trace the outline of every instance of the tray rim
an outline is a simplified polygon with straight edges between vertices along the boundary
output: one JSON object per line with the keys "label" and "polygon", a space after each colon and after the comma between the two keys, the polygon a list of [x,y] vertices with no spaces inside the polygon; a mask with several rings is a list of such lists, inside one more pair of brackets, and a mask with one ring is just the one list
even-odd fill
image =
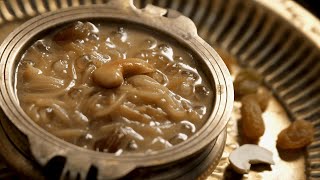
{"label": "tray rim", "polygon": [[306,9],[296,2],[292,0],[252,0],[254,1],[274,12],[295,27],[298,31],[302,33],[312,42],[319,48],[320,48],[320,20],[314,15]]}

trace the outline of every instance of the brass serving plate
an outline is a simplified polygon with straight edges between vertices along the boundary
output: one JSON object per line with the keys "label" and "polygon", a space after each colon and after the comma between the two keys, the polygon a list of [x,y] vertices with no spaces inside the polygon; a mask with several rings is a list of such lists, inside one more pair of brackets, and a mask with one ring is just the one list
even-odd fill
{"label": "brass serving plate", "polygon": [[[149,3],[168,8],[176,9],[192,19],[198,27],[198,34],[211,44],[219,47],[231,57],[238,60],[240,65],[253,67],[263,75],[266,86],[274,93],[275,97],[271,102],[267,110],[263,115],[266,126],[266,132],[258,144],[274,152],[275,166],[254,166],[252,171],[247,175],[242,176],[234,173],[230,168],[228,160],[229,153],[243,143],[237,129],[237,122],[239,118],[239,103],[234,103],[235,110],[227,128],[228,136],[225,150],[218,166],[215,170],[209,169],[200,179],[297,179],[320,179],[320,173],[320,67],[320,25],[319,20],[291,0],[194,0],[135,0],[136,6],[142,7]],[[105,3],[107,0],[75,0],[71,1],[65,0],[46,1],[42,0],[6,0],[0,2],[0,26],[1,30],[0,41],[4,39],[9,32],[30,17],[46,12],[68,7],[96,3]],[[292,121],[302,118],[312,122],[316,128],[315,141],[304,150],[292,152],[280,152],[275,148],[276,135]],[[0,165],[0,178],[14,176],[4,165]]]}

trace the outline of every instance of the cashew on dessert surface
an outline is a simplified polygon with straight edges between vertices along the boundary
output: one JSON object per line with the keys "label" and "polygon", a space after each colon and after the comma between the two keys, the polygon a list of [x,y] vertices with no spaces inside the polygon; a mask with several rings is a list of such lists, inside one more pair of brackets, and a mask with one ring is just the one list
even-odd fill
{"label": "cashew on dessert surface", "polygon": [[102,66],[96,69],[93,73],[93,78],[94,82],[101,86],[105,88],[112,88],[119,87],[124,81],[124,77],[149,73],[154,72],[155,70],[152,66],[145,61],[137,58],[127,58],[129,59],[124,59],[112,61],[102,65]]}

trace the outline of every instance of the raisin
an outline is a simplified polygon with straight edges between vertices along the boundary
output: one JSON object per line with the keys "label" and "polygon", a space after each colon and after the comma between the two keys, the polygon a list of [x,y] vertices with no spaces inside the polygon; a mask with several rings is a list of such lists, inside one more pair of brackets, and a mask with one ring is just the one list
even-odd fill
{"label": "raisin", "polygon": [[101,152],[115,153],[116,152],[120,149],[121,146],[123,141],[124,141],[126,135],[119,129],[114,129],[114,130],[110,132],[107,136],[108,137],[102,138],[98,140],[94,143],[94,149]]}
{"label": "raisin", "polygon": [[268,90],[264,89],[259,89],[256,96],[257,96],[257,100],[262,111],[264,112],[266,110],[270,100],[272,96],[272,95]]}
{"label": "raisin", "polygon": [[242,105],[241,108],[241,114],[242,118],[241,123],[243,133],[246,137],[250,139],[255,140],[259,139],[264,133],[265,129],[265,126],[262,117],[262,112],[260,107],[257,101],[254,97],[255,96],[247,95],[249,96],[244,96],[241,100]]}
{"label": "raisin", "polygon": [[296,120],[295,122],[291,123],[291,125],[279,133],[277,141],[277,147],[281,149],[297,149],[302,148],[306,146],[312,142],[314,134],[314,130],[313,126],[310,122],[303,120]]}
{"label": "raisin", "polygon": [[236,60],[231,55],[221,48],[217,47],[214,47],[216,51],[217,51],[219,55],[226,65],[230,73],[232,73],[232,68],[234,65],[235,63],[236,65]]}
{"label": "raisin", "polygon": [[262,79],[260,75],[255,71],[251,69],[246,69],[242,71],[236,76],[236,78],[234,82],[234,86],[235,96],[237,97],[241,97],[245,95],[252,94],[256,93],[261,83]]}
{"label": "raisin", "polygon": [[93,24],[88,22],[84,23],[83,23],[79,21],[70,26],[56,33],[53,38],[53,41],[59,44],[67,43],[69,42],[73,42],[76,40],[81,40],[88,37],[93,34],[97,34],[98,32],[97,28]]}
{"label": "raisin", "polygon": [[257,102],[262,112],[264,112],[266,110],[270,100],[272,96],[270,92],[264,89],[259,89],[258,93],[254,94],[250,94],[245,96],[250,97],[250,99],[255,99]]}

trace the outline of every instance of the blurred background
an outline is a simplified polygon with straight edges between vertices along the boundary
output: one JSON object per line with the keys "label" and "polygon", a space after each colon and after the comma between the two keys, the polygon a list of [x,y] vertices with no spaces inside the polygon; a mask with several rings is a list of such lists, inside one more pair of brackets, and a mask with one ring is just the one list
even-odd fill
{"label": "blurred background", "polygon": [[320,18],[320,0],[294,0],[303,6],[307,9],[309,10],[315,15],[319,18]]}

